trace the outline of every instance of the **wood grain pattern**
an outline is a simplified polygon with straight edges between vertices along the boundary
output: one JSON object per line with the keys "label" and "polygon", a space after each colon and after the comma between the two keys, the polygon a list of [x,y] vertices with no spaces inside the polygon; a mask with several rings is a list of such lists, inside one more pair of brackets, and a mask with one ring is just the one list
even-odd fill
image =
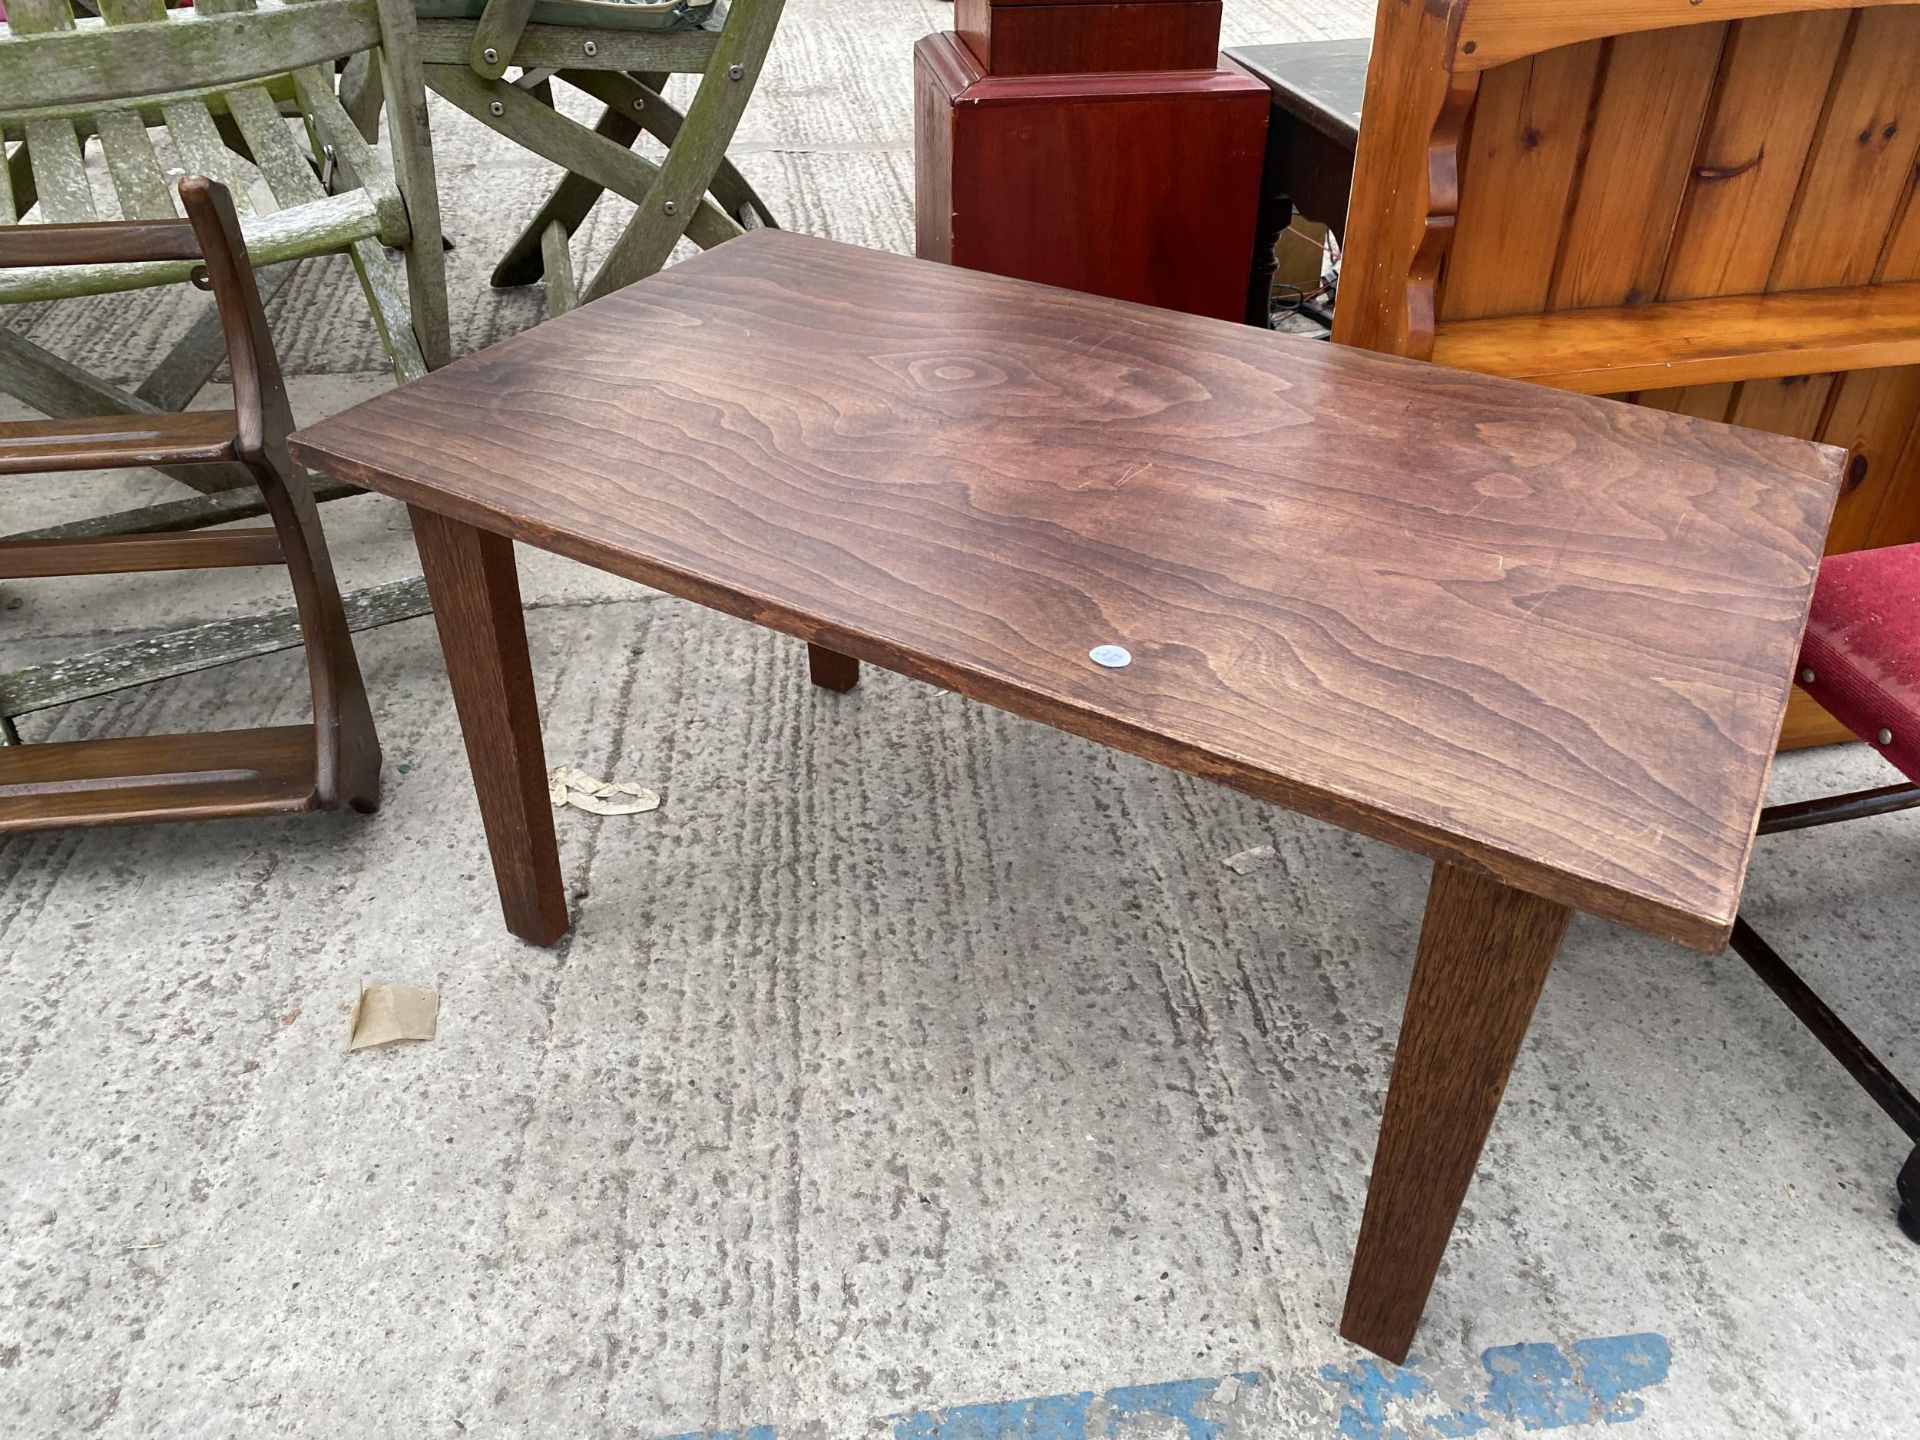
{"label": "wood grain pattern", "polygon": [[0,471],[237,460],[255,485],[273,529],[194,534],[42,537],[0,547],[0,575],[84,574],[208,565],[284,563],[293,589],[314,707],[311,725],[237,734],[8,747],[6,802],[0,805],[0,831],[336,808],[343,804],[368,812],[378,804],[380,752],[312,494],[286,451],[291,414],[231,197],[223,187],[197,174],[179,183],[187,222],[100,226],[97,250],[92,228],[64,231],[62,263],[85,263],[134,250],[204,261],[232,371],[233,411],[115,414],[100,418],[27,421],[0,425]]}
{"label": "wood grain pattern", "polygon": [[1594,394],[1840,370],[1910,364],[1920,360],[1920,282],[1903,284],[1718,297],[1638,305],[1559,310],[1450,322],[1439,329],[1431,354],[1437,362]]}
{"label": "wood grain pattern", "polygon": [[1734,21],[1800,11],[1871,9],[1912,4],[1914,0],[1593,0],[1449,0],[1462,17],[1453,43],[1458,65],[1481,70],[1556,47],[1601,38],[1683,27],[1706,21]]}
{"label": "wood grain pattern", "polygon": [[1874,277],[1889,233],[1912,185],[1915,158],[1920,152],[1920,90],[1914,83],[1916,57],[1920,57],[1920,5],[1863,11],[1856,21],[1850,45],[1834,77],[1829,105],[1808,157],[1794,212],[1781,246],[1768,288],[1783,290],[1863,284]]}
{"label": "wood grain pattern", "polygon": [[[1808,445],[778,233],[760,231],[300,433],[296,453],[315,468],[896,670],[1691,945],[1717,947],[1730,925],[1841,456]],[[1107,642],[1133,651],[1128,669],[1100,670],[1086,653]]]}
{"label": "wood grain pattern", "polygon": [[[1241,315],[1252,250],[1268,105],[1266,88],[1233,67],[1117,74],[989,75],[951,33],[924,37],[915,47],[917,236],[923,258],[1225,319]],[[1146,9],[1172,12],[1186,6],[1154,0]],[[1072,16],[1077,6],[1035,7]]]}
{"label": "wood grain pattern", "polygon": [[233,458],[238,419],[233,411],[197,411],[105,416],[51,421],[0,421],[0,474],[24,474],[143,465],[186,465],[212,463]]}
{"label": "wood grain pattern", "polygon": [[1765,290],[1801,184],[1804,166],[1831,89],[1820,77],[1831,75],[1850,31],[1852,16],[1843,10],[1785,15],[1743,22],[1732,28],[1709,121],[1701,141],[1683,211],[1667,254],[1661,297],[1674,300]]}
{"label": "wood grain pattern", "polygon": [[955,30],[987,73],[1003,76],[1206,70],[1216,65],[1222,12],[1221,0],[1126,0],[1122,3],[1040,3],[1005,5],[983,0],[955,0]]}
{"label": "wood grain pattern", "polygon": [[506,924],[513,933],[535,945],[550,946],[569,929],[566,894],[561,875],[537,707],[511,542],[415,505],[411,517],[465,741]]}
{"label": "wood grain pattern", "polygon": [[1538,218],[1565,214],[1584,150],[1590,107],[1603,49],[1598,42],[1556,50],[1487,74],[1481,85],[1460,180],[1460,197],[1441,308],[1441,318],[1469,318],[1536,311],[1546,306],[1560,249],[1561,229]]}
{"label": "wood grain pattern", "polygon": [[284,557],[278,534],[269,527],[223,531],[213,530],[81,538],[0,541],[0,579],[159,571],[284,563]]}
{"label": "wood grain pattern", "polygon": [[1719,65],[1726,27],[1702,24],[1678,30],[1623,37],[1610,42],[1606,73],[1589,130],[1587,152],[1573,201],[1565,218],[1565,242],[1550,293],[1554,308],[1633,305],[1654,298],[1661,282],[1665,252],[1693,171],[1693,162]]}
{"label": "wood grain pattern", "polygon": [[1444,863],[1434,870],[1341,1324],[1342,1335],[1396,1362],[1404,1360],[1542,987],[1570,918],[1568,909]]}
{"label": "wood grain pattern", "polygon": [[180,821],[300,812],[318,808],[314,768],[314,730],[310,724],[263,729],[0,746],[0,833],[145,822]]}

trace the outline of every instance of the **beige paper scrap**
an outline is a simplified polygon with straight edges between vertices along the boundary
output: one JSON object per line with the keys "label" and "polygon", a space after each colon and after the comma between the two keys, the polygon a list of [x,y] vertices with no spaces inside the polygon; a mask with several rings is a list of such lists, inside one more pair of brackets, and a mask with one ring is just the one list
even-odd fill
{"label": "beige paper scrap", "polygon": [[348,1052],[404,1041],[432,1040],[436,1032],[439,997],[436,989],[397,985],[363,986],[353,1010]]}
{"label": "beige paper scrap", "polygon": [[569,806],[598,815],[625,815],[646,813],[659,807],[660,795],[633,782],[615,782],[599,780],[571,766],[562,765],[549,771],[549,795],[555,807]]}

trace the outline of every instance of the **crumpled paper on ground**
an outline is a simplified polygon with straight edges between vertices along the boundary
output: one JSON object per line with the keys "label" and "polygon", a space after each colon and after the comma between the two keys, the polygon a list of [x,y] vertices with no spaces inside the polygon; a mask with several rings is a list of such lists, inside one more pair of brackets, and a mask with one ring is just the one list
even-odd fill
{"label": "crumpled paper on ground", "polygon": [[549,770],[549,795],[555,807],[569,806],[598,815],[625,815],[649,812],[660,806],[660,795],[633,782],[601,781],[571,766],[562,765]]}
{"label": "crumpled paper on ground", "polygon": [[363,987],[354,1006],[350,1026],[348,1052],[404,1041],[432,1040],[436,1032],[439,995],[436,989],[397,985]]}
{"label": "crumpled paper on ground", "polygon": [[1222,863],[1239,875],[1244,875],[1274,858],[1275,851],[1272,845],[1260,844],[1224,858]]}

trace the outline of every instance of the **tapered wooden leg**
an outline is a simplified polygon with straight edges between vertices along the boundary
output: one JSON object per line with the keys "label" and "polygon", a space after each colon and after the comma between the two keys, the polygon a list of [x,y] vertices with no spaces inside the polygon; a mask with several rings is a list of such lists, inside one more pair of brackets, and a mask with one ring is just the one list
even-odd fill
{"label": "tapered wooden leg", "polygon": [[535,694],[511,540],[415,507],[409,508],[463,733],[507,926],[514,934],[537,945],[551,945],[570,928],[557,850]]}
{"label": "tapered wooden leg", "polygon": [[858,683],[860,673],[858,659],[809,643],[807,647],[811,682],[815,685],[836,692],[847,692]]}
{"label": "tapered wooden leg", "polygon": [[1343,1336],[1396,1363],[1404,1361],[1535,1005],[1571,914],[1567,908],[1466,870],[1436,863],[1394,1064],[1341,1326]]}

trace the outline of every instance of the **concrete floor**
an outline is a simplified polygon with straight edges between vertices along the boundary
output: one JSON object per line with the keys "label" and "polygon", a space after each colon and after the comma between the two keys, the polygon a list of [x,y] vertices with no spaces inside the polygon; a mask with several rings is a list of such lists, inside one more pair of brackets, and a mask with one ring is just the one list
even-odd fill
{"label": "concrete floor", "polygon": [[[1408,856],[883,673],[839,699],[807,688],[799,646],[640,589],[530,556],[525,568],[550,759],[661,790],[655,814],[558,822],[579,929],[551,953],[502,932],[431,623],[415,620],[361,638],[387,760],[381,813],[0,840],[0,1434],[26,1436],[368,1435],[1035,1437],[1497,1436],[1628,1423],[1636,1436],[1876,1436],[1912,1433],[1920,1254],[1891,1221],[1898,1135],[1744,970],[1581,919],[1552,978],[1408,1368],[1380,1367],[1334,1334],[1422,898],[1425,867]],[[910,246],[909,43],[951,13],[924,0],[797,0],[743,135],[742,163],[793,226],[898,250]],[[1920,831],[1901,816],[1762,844],[1749,912],[1910,1075],[1920,1073],[1912,938],[1920,929]],[[268,577],[231,573],[0,586],[0,666],[285,602]],[[456,341],[469,349],[537,319],[539,296],[485,289],[498,244],[536,205],[542,170],[456,117],[436,116],[454,255]],[[300,666],[289,654],[28,718],[27,739],[276,723],[305,713]],[[302,414],[317,417],[384,386],[371,329],[343,267],[310,266],[273,313]],[[9,317],[81,362],[132,377],[172,338],[192,297],[152,295]],[[441,1029],[431,1044],[346,1055],[347,1011],[360,983],[438,985]],[[178,495],[157,476],[9,482],[5,530]],[[354,585],[411,572],[402,513],[371,497],[326,508],[337,562]],[[1360,0],[1228,0],[1229,41],[1362,34]],[[1782,797],[1881,781],[1880,762],[1854,749],[1789,758],[1776,783]],[[1274,857],[1240,875],[1222,860],[1261,843]]]}

